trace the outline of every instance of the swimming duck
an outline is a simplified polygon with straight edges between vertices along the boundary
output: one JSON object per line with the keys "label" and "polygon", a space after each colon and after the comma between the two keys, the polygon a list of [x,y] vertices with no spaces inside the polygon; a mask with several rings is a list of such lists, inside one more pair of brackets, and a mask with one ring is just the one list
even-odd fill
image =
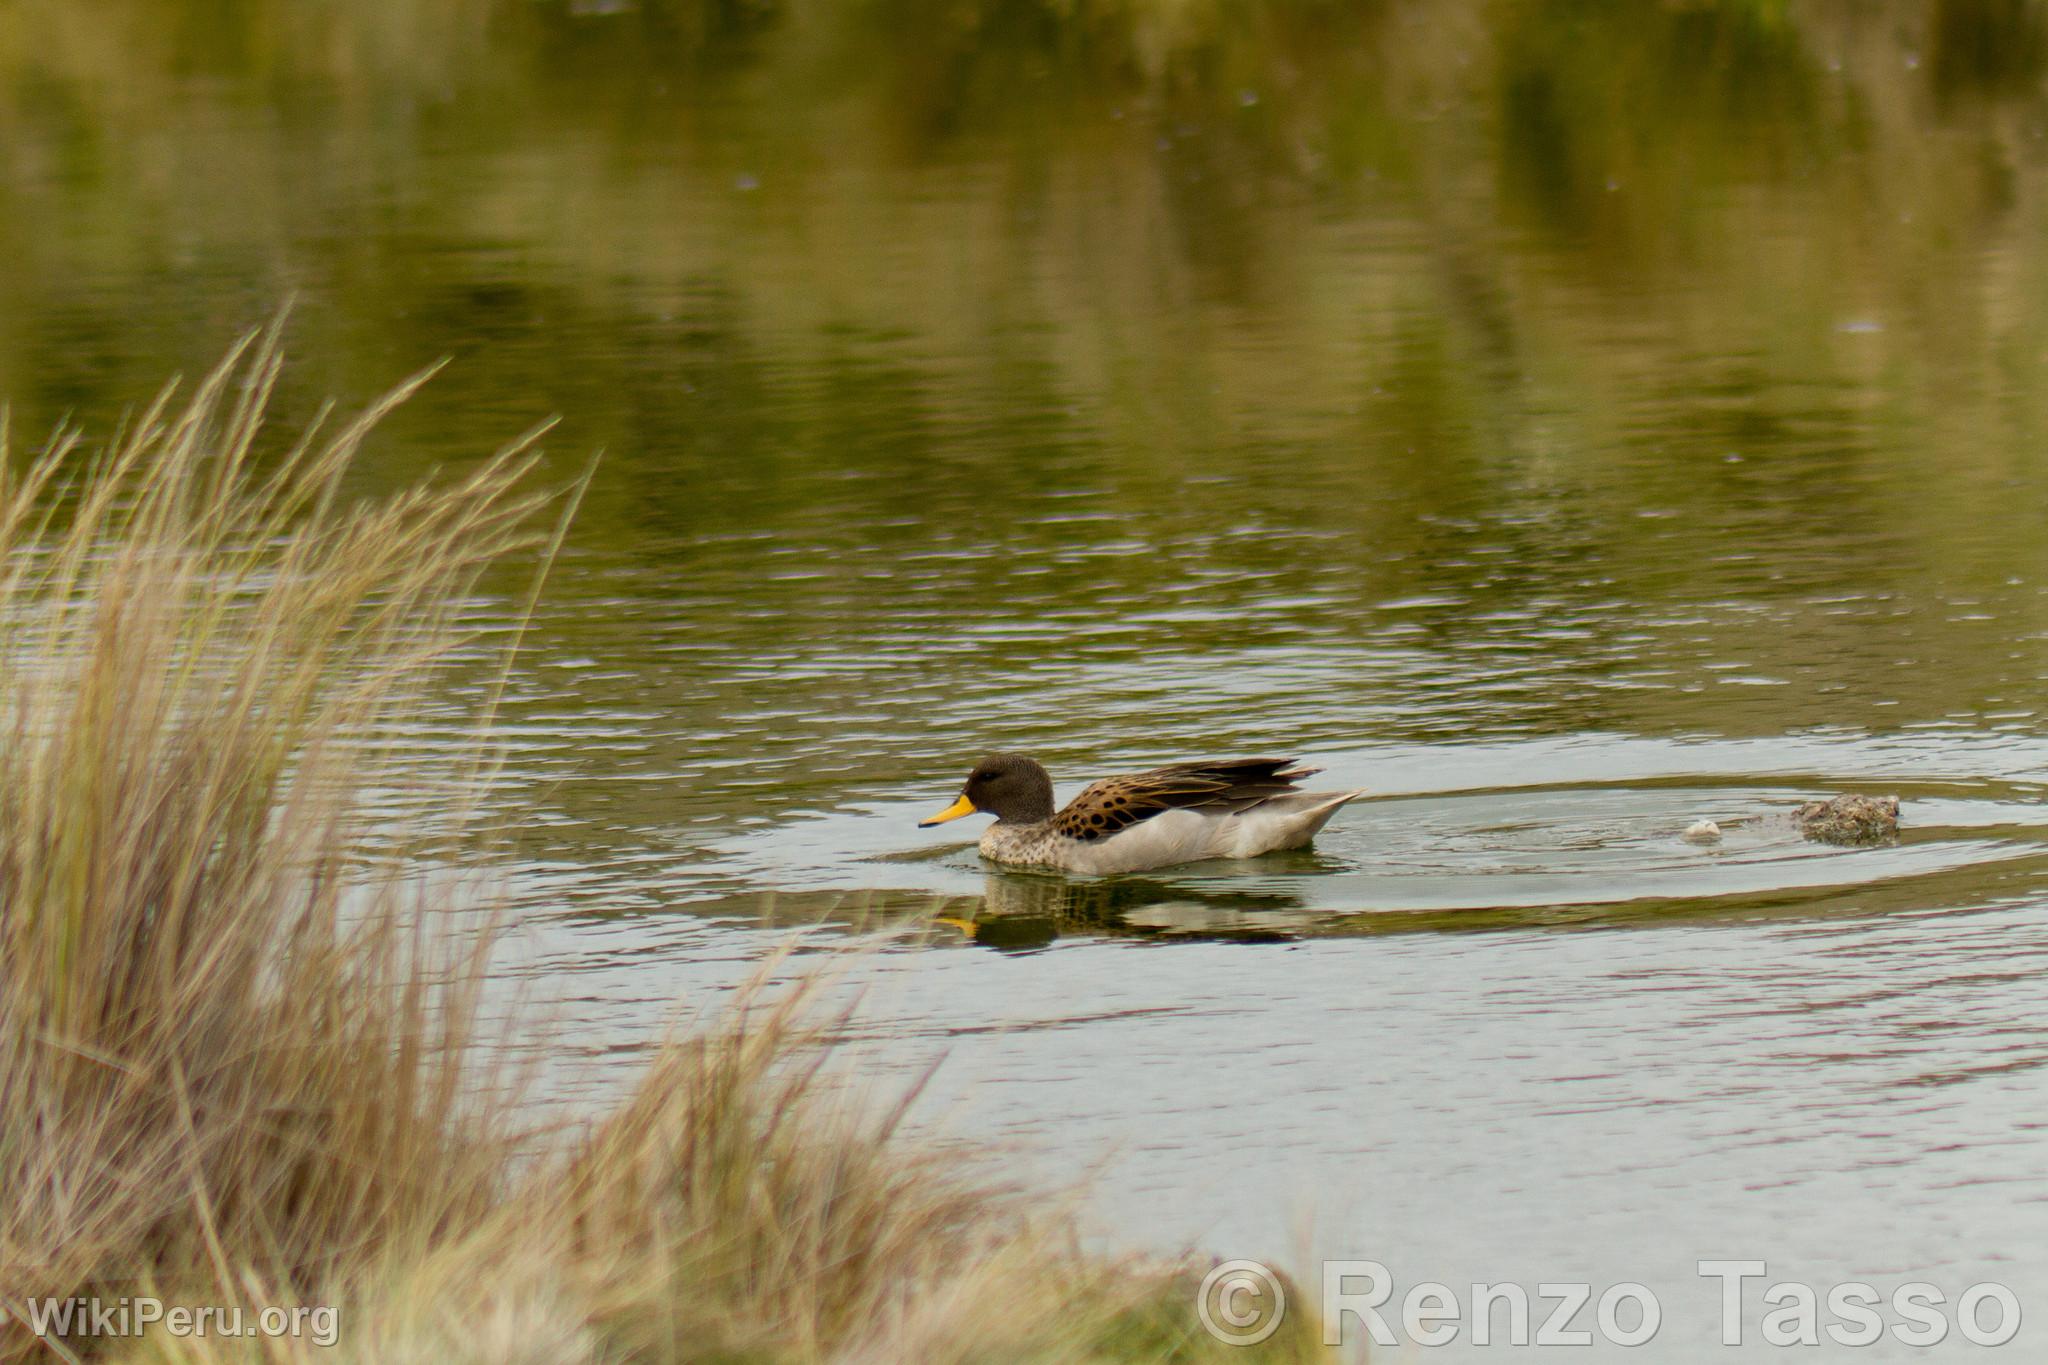
{"label": "swimming duck", "polygon": [[1092,874],[1142,871],[1201,859],[1250,857],[1274,850],[1305,846],[1340,807],[1364,793],[1360,790],[1303,792],[1293,784],[1320,770],[1294,767],[1291,759],[1245,759],[1191,762],[1096,781],[1056,812],[1051,779],[1039,762],[1020,754],[995,753],[977,763],[952,806],[919,823],[922,829],[979,812],[998,817],[979,839],[979,852],[991,861]]}

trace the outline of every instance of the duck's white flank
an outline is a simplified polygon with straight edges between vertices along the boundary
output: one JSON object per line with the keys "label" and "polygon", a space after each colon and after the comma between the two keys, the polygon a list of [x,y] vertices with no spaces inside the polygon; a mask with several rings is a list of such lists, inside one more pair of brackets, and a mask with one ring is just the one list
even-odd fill
{"label": "duck's white flank", "polygon": [[984,832],[977,847],[984,857],[1002,864],[1047,866],[1089,874],[1130,872],[1207,859],[1242,858],[1307,845],[1341,806],[1366,793],[1359,791],[1290,793],[1269,798],[1239,813],[1191,809],[1164,810],[1106,837],[1090,840],[1070,838],[1055,831],[1049,822],[1025,825],[999,821]]}

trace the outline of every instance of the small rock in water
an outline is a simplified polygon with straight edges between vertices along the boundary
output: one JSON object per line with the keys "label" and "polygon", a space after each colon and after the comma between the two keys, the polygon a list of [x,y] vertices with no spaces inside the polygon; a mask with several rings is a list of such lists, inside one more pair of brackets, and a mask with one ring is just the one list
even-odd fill
{"label": "small rock in water", "polygon": [[1719,826],[1713,820],[1703,819],[1689,826],[1684,832],[1683,838],[1688,842],[1704,844],[1718,842],[1721,838],[1722,833]]}
{"label": "small rock in water", "polygon": [[1895,796],[1877,798],[1845,794],[1828,800],[1805,803],[1795,812],[1794,819],[1804,836],[1815,841],[1845,845],[1867,844],[1886,841],[1897,837],[1899,822],[1899,799]]}

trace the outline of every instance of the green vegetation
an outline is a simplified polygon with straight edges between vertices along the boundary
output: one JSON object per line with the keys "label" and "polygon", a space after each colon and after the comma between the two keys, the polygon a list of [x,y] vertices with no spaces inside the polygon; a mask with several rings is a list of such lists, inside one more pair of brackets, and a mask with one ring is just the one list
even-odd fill
{"label": "green vegetation", "polygon": [[[451,1361],[1206,1359],[1186,1274],[1081,1253],[1072,1207],[999,1190],[897,1136],[896,1124],[823,1087],[829,1029],[810,986],[746,999],[727,1020],[669,1040],[616,1111],[561,1133],[537,1126],[504,1032],[521,1026],[483,990],[496,935],[488,890],[415,875],[423,851],[461,834],[485,775],[492,688],[469,692],[467,753],[440,780],[441,828],[390,835],[375,793],[425,778],[388,739],[446,702],[450,661],[472,648],[460,611],[489,563],[546,544],[523,444],[458,479],[375,500],[350,492],[350,459],[404,390],[329,435],[273,453],[258,438],[281,360],[266,338],[218,369],[182,407],[160,399],[100,458],[68,431],[0,492],[0,1185],[0,1359]],[[307,1338],[36,1341],[26,1329],[31,1299],[150,1295],[193,1305],[332,1305],[341,1311],[333,1352]]]}

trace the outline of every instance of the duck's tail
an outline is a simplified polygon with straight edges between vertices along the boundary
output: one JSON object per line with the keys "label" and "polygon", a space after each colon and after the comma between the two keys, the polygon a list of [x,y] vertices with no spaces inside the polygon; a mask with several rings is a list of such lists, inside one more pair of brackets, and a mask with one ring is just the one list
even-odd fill
{"label": "duck's tail", "polygon": [[1270,849],[1298,848],[1307,845],[1341,807],[1367,793],[1367,788],[1344,791],[1296,792],[1270,798],[1244,814],[1243,818],[1259,823],[1266,837],[1258,840]]}

